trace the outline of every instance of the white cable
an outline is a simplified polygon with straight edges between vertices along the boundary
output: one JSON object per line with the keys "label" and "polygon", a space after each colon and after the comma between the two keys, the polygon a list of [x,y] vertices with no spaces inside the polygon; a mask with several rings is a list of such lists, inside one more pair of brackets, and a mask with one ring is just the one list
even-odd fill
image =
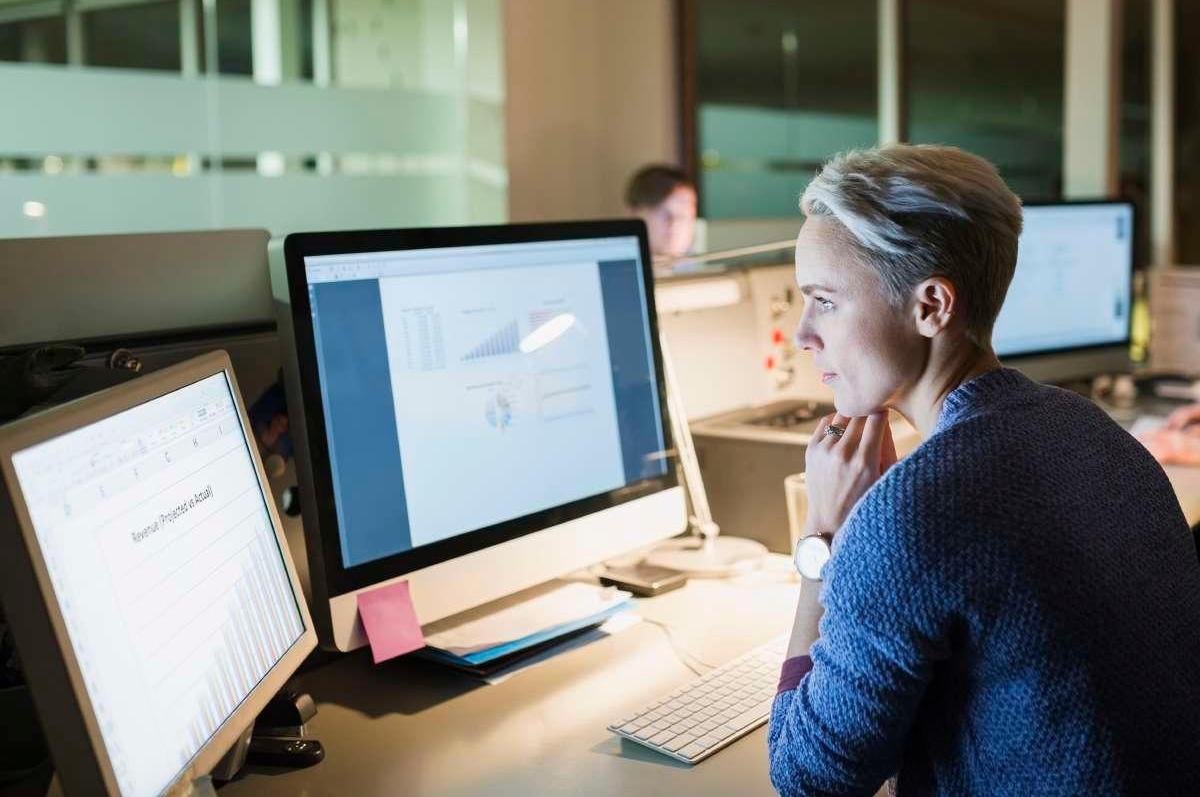
{"label": "white cable", "polygon": [[718,666],[709,663],[689,652],[678,644],[671,627],[665,623],[643,616],[644,621],[659,628],[664,632],[673,651],[683,664],[695,674],[699,676],[705,674],[694,666],[693,662],[711,670]]}

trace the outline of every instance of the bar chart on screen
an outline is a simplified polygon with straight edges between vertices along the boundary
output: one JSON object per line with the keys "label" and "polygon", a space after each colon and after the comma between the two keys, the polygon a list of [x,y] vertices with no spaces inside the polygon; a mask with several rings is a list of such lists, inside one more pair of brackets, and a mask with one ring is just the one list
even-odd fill
{"label": "bar chart on screen", "polygon": [[272,553],[257,539],[248,555],[247,569],[224,608],[224,623],[205,674],[190,690],[185,683],[183,692],[169,709],[179,716],[190,717],[185,746],[180,749],[180,762],[185,763],[193,751],[199,748],[237,707],[290,646],[302,629],[287,605],[276,574],[270,568]]}
{"label": "bar chart on screen", "polygon": [[[192,506],[174,526],[155,531],[157,547],[123,574],[121,594],[125,615],[141,657],[143,676],[159,717],[174,718],[169,733],[175,739],[179,763],[185,763],[221,725],[303,632],[268,515],[243,444],[214,452],[205,468],[193,469],[189,500],[174,496],[163,505]],[[159,521],[172,515],[159,511]],[[203,482],[194,478],[204,471]]]}

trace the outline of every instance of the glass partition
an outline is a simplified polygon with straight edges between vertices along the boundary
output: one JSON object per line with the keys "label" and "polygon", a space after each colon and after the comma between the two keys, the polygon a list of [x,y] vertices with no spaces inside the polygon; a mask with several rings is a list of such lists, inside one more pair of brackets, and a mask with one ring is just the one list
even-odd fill
{"label": "glass partition", "polygon": [[9,110],[0,133],[0,237],[264,226],[276,234],[294,230],[437,225],[502,222],[507,214],[501,0],[27,0],[0,4],[0,91]]}
{"label": "glass partition", "polygon": [[877,0],[843,0],[837,3],[800,3],[787,0],[695,0],[697,93],[696,122],[700,168],[701,215],[710,219],[745,217],[796,217],[800,192],[823,160],[839,150],[872,145],[877,141],[876,48]]}
{"label": "glass partition", "polygon": [[956,145],[987,158],[997,165],[1010,187],[1026,200],[1060,198],[1062,191],[1064,60],[1064,0],[978,0],[968,3],[957,0],[910,0],[904,4],[906,50],[909,142]]}

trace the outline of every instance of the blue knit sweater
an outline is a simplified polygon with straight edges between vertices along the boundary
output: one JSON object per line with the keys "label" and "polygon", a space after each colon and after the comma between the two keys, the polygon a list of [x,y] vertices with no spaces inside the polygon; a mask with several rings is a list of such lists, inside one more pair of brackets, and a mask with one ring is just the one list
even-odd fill
{"label": "blue knit sweater", "polygon": [[898,795],[1156,795],[1200,795],[1200,567],[1185,520],[1164,472],[1141,446],[1089,401],[1004,369],[971,380],[948,395],[933,435],[892,469],[859,501],[835,538],[833,555],[823,574],[821,636],[811,650],[812,668],[796,687],[779,694],[773,707],[768,735],[771,780],[783,795],[869,795],[894,774]]}

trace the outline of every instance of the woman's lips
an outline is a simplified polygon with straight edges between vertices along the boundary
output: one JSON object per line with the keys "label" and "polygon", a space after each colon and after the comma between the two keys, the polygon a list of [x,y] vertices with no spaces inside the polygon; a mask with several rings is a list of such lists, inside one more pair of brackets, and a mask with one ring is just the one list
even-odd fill
{"label": "woman's lips", "polygon": [[821,380],[823,383],[827,383],[837,377],[836,373],[832,372],[822,372],[821,376]]}

